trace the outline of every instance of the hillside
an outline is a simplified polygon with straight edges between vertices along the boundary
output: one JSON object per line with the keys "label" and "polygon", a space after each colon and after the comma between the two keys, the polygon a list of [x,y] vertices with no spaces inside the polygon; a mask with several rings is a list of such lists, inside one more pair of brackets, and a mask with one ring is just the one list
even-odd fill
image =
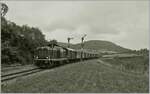
{"label": "hillside", "polygon": [[[91,40],[89,41],[85,41],[84,44],[84,48],[86,49],[90,49],[102,51],[109,51],[122,52],[126,52],[130,50],[125,48],[124,48],[118,45],[117,45],[114,43],[108,41],[96,40]],[[81,48],[81,44],[79,43],[77,44],[70,44],[70,47],[76,49],[80,49]],[[67,43],[63,43],[59,42],[58,44],[63,46],[66,47],[67,47]]]}

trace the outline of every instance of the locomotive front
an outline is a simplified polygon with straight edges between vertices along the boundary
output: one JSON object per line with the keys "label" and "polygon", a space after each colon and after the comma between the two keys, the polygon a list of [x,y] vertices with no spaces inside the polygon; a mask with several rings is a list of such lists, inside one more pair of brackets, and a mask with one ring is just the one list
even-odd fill
{"label": "locomotive front", "polygon": [[50,63],[49,56],[50,58],[49,53],[49,47],[39,47],[35,50],[34,57],[34,63],[35,65],[40,67],[44,67],[48,66],[48,63]]}
{"label": "locomotive front", "polygon": [[34,60],[34,64],[39,67],[44,68],[48,68],[53,67],[59,65],[61,64],[59,63],[63,63],[61,62],[67,60],[66,55],[66,51],[63,49],[59,47],[54,47],[54,48],[47,46],[44,47],[38,47],[35,51]]}

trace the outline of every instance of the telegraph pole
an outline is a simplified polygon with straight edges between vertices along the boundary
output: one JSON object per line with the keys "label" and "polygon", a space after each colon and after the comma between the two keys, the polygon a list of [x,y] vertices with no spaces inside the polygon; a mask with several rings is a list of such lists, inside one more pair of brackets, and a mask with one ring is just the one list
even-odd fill
{"label": "telegraph pole", "polygon": [[84,44],[84,39],[87,35],[86,34],[82,37],[81,38],[81,62],[83,59],[83,49],[84,45],[83,42]]}
{"label": "telegraph pole", "polygon": [[74,38],[72,36],[71,38],[69,37],[67,38],[68,42],[68,48],[70,48],[70,40]]}

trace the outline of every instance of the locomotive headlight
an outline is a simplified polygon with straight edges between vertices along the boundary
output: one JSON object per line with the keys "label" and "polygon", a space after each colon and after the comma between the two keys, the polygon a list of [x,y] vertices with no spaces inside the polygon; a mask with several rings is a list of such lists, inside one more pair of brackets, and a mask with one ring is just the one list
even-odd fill
{"label": "locomotive headlight", "polygon": [[47,59],[49,58],[47,57],[46,57]]}

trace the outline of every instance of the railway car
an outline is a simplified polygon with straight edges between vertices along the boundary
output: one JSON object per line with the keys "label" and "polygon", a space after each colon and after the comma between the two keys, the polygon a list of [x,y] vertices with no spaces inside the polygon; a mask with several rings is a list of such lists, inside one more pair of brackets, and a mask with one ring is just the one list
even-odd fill
{"label": "railway car", "polygon": [[74,62],[76,60],[77,52],[76,50],[69,48],[67,48],[68,54],[67,53],[67,57],[69,61],[70,62]]}

